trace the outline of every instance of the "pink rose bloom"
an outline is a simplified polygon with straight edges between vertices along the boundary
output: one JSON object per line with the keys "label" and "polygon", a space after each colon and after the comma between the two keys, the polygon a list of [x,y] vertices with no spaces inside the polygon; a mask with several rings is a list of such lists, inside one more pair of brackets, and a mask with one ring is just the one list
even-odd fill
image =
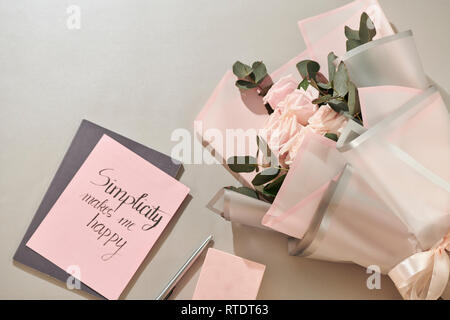
{"label": "pink rose bloom", "polygon": [[263,139],[267,142],[270,148],[273,152],[278,153],[285,143],[287,143],[295,134],[301,130],[303,126],[297,122],[296,115],[291,112],[286,112],[284,113],[278,108],[270,115],[262,134]]}
{"label": "pink rose bloom", "polygon": [[304,126],[308,124],[309,118],[314,115],[318,108],[314,103],[310,102],[318,96],[318,91],[314,88],[310,86],[306,91],[302,89],[295,89],[282,100],[274,111],[269,117],[263,132],[262,137],[268,144],[271,150],[277,154],[281,162],[288,166],[292,162],[303,139],[304,135]]}
{"label": "pink rose bloom", "polygon": [[306,131],[309,130],[308,127],[302,127],[299,131],[288,140],[282,147],[279,152],[281,156],[280,158],[280,162],[285,165],[288,166],[292,163],[296,156],[299,148],[302,143],[305,136]]}
{"label": "pink rose bloom", "polygon": [[346,125],[348,120],[345,116],[341,115],[335,111],[328,105],[322,105],[318,110],[308,121],[309,125],[308,127],[314,131],[320,134],[333,133],[339,136]]}
{"label": "pink rose bloom", "polygon": [[300,89],[296,89],[291,93],[282,101],[278,104],[278,108],[284,111],[295,113],[297,118],[297,122],[304,126],[306,126],[310,117],[316,112],[318,108],[317,105],[311,102],[318,97],[319,93],[314,87],[308,86],[308,90]]}
{"label": "pink rose bloom", "polygon": [[263,98],[263,103],[269,103],[274,110],[282,100],[283,101],[287,95],[294,91],[298,85],[298,81],[291,75],[283,77],[273,84],[267,93]]}

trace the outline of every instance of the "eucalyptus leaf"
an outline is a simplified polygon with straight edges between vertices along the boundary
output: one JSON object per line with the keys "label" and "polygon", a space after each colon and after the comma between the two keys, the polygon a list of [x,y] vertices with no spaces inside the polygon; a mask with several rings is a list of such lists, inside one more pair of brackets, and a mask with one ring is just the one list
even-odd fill
{"label": "eucalyptus leaf", "polygon": [[245,90],[250,89],[257,87],[257,84],[254,83],[249,81],[243,80],[237,80],[235,84],[238,88],[243,89]]}
{"label": "eucalyptus leaf", "polygon": [[246,187],[240,187],[228,186],[230,187],[225,187],[225,189],[231,190],[253,198],[259,199],[258,194],[256,191],[250,188]]}
{"label": "eucalyptus leaf", "polygon": [[227,163],[228,167],[234,172],[240,173],[241,172],[251,172],[255,171],[256,167],[258,166],[256,158],[251,156],[234,156],[229,158],[228,157]]}
{"label": "eucalyptus leaf", "polygon": [[271,157],[272,153],[272,152],[265,140],[258,135],[256,138],[257,139],[257,143],[258,149],[262,151],[263,155],[267,157]]}
{"label": "eucalyptus leaf", "polygon": [[361,45],[362,44],[364,44],[361,41],[357,40],[347,40],[346,43],[346,50],[347,52]]}
{"label": "eucalyptus leaf", "polygon": [[320,65],[316,62],[312,60],[304,60],[299,62],[296,66],[303,79],[308,77],[311,79],[315,79],[315,74],[319,71],[320,67]]}
{"label": "eucalyptus leaf", "polygon": [[375,27],[372,21],[365,11],[363,12],[361,16],[360,21],[359,38],[362,43],[366,43],[372,40],[376,33]]}
{"label": "eucalyptus leaf", "polygon": [[306,91],[309,85],[309,82],[307,78],[304,78],[300,83],[297,88],[298,89],[302,88]]}
{"label": "eucalyptus leaf", "polygon": [[284,174],[280,176],[272,182],[264,186],[263,190],[265,194],[275,197],[280,189],[283,182],[286,177],[286,174]]}
{"label": "eucalyptus leaf", "polygon": [[252,68],[249,66],[239,61],[236,61],[233,65],[233,73],[239,78],[244,78],[250,75],[251,72],[252,74]]}
{"label": "eucalyptus leaf", "polygon": [[333,133],[326,133],[324,136],[332,140],[337,142],[338,140],[338,138],[337,134]]}
{"label": "eucalyptus leaf", "polygon": [[369,31],[369,41],[372,41],[376,34],[376,30],[375,26],[373,22],[369,17],[366,23]]}
{"label": "eucalyptus leaf", "polygon": [[258,194],[259,197],[264,199],[271,203],[274,201],[275,196],[264,191],[264,185],[259,185],[261,186],[255,186],[255,190],[259,193]]}
{"label": "eucalyptus leaf", "polygon": [[265,64],[260,61],[256,62],[254,62],[252,66],[254,76],[254,80],[256,83],[260,83],[267,75],[267,70]]}
{"label": "eucalyptus leaf", "polygon": [[363,43],[367,43],[369,40],[369,30],[367,26],[367,21],[368,15],[364,12],[361,16],[360,22],[359,35],[360,41]]}
{"label": "eucalyptus leaf", "polygon": [[314,80],[316,79],[316,75],[319,71],[320,70],[320,66],[318,63],[314,61],[309,61],[306,66],[309,79],[313,79]]}
{"label": "eucalyptus leaf", "polygon": [[348,97],[348,110],[351,115],[354,115],[360,112],[360,107],[357,89],[353,82],[349,81],[348,84],[348,90],[349,88]]}
{"label": "eucalyptus leaf", "polygon": [[320,96],[312,101],[313,104],[319,104],[326,103],[333,98],[331,95],[324,95]]}
{"label": "eucalyptus leaf", "polygon": [[345,64],[341,61],[339,65],[334,78],[333,85],[335,92],[339,95],[337,96],[343,97],[347,94],[348,90],[348,77],[347,70]]}
{"label": "eucalyptus leaf", "polygon": [[332,99],[328,101],[328,105],[335,111],[339,113],[339,112],[343,112],[348,111],[348,107],[347,102],[340,100],[336,99]]}
{"label": "eucalyptus leaf", "polygon": [[257,143],[258,149],[262,151],[263,157],[263,163],[267,165],[276,166],[278,165],[278,159],[274,153],[273,153],[265,140],[259,136],[257,136]]}
{"label": "eucalyptus leaf", "polygon": [[329,83],[322,83],[320,82],[316,84],[318,85],[318,86],[323,89],[328,90],[332,88],[331,84]]}
{"label": "eucalyptus leaf", "polygon": [[334,53],[335,52],[330,52],[328,55],[328,70],[329,82],[331,83],[333,80],[335,75],[336,67],[334,64],[334,60],[335,61],[337,57]]}
{"label": "eucalyptus leaf", "polygon": [[374,24],[366,12],[361,13],[360,21],[359,30],[354,30],[347,26],[345,26],[344,30],[346,38],[347,36],[346,46],[347,52],[359,46],[372,40],[376,33],[376,29]]}
{"label": "eucalyptus leaf", "polygon": [[281,169],[272,167],[273,168],[268,168],[257,174],[252,181],[252,184],[256,186],[262,185],[268,182],[269,182],[277,177]]}
{"label": "eucalyptus leaf", "polygon": [[347,26],[345,26],[345,36],[350,40],[360,40],[359,34],[359,30],[354,30]]}
{"label": "eucalyptus leaf", "polygon": [[299,72],[303,79],[307,78],[308,74],[307,69],[307,64],[312,60],[304,60],[297,63],[296,66]]}

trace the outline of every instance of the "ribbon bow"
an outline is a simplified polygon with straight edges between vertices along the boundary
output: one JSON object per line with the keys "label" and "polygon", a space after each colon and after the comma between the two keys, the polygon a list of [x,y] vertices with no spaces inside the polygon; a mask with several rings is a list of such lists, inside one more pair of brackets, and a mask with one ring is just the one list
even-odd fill
{"label": "ribbon bow", "polygon": [[388,274],[405,300],[429,300],[438,299],[442,294],[446,287],[449,278],[450,270],[450,259],[445,250],[450,250],[450,232],[428,251],[420,252],[413,255],[407,258],[394,267]]}

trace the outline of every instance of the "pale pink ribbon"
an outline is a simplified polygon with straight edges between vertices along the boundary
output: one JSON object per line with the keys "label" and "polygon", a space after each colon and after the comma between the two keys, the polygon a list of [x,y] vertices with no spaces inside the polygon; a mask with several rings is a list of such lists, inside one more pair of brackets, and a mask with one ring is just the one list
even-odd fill
{"label": "pale pink ribbon", "polygon": [[394,267],[388,274],[398,289],[404,299],[409,300],[431,300],[438,299],[442,294],[445,289],[448,282],[450,271],[450,258],[445,250],[450,250],[450,232],[428,251],[420,252],[413,255],[404,260]]}

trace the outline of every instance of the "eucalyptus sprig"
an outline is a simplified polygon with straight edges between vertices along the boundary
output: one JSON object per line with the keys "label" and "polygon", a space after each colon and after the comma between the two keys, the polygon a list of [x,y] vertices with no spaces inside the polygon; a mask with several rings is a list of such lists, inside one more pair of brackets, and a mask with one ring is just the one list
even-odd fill
{"label": "eucalyptus sprig", "polygon": [[363,12],[360,19],[360,23],[359,30],[354,30],[347,26],[345,26],[345,35],[347,39],[346,44],[346,50],[349,51],[361,45],[371,41],[376,34],[376,29],[373,22],[367,14],[366,12]]}
{"label": "eucalyptus sprig", "polygon": [[[357,87],[350,79],[345,64],[341,61],[337,66],[335,63],[338,57],[332,51],[328,55],[328,79],[320,71],[320,65],[315,60],[301,60],[296,66],[303,79],[298,86],[298,89],[302,88],[306,91],[310,85],[319,91],[319,96],[311,102],[320,106],[327,104],[335,111],[361,123],[360,106]],[[256,157],[250,156],[236,156],[228,158],[227,163],[230,170],[237,173],[244,173],[257,172],[252,181],[254,189],[246,187],[228,187],[226,188],[248,196],[273,202],[287,174],[288,169],[279,165],[277,160],[264,141],[257,137],[258,151]],[[261,61],[254,62],[251,67],[237,60],[233,66],[233,72],[238,78],[235,84],[238,88],[245,90],[257,88],[258,95],[265,96],[272,85],[271,81],[263,87],[262,84],[268,75],[266,67]],[[346,49],[349,51],[372,40],[376,33],[375,26],[365,11],[361,16],[359,30],[354,30],[345,25]],[[325,137],[337,141],[339,137],[334,133],[326,133]],[[263,164],[258,163],[259,151],[263,151]],[[270,105],[265,105],[270,115],[273,111]]]}
{"label": "eucalyptus sprig", "polygon": [[[316,62],[312,60],[305,60],[301,61],[297,64],[297,68],[303,79],[297,87],[306,90],[310,84],[319,91],[319,97],[312,102],[316,104],[321,105],[327,104],[334,110],[361,123],[362,121],[360,114],[360,104],[358,95],[358,91],[354,83],[350,80],[345,63],[341,61],[336,67],[335,63],[337,56],[331,51],[328,56],[328,80],[320,71],[320,65]],[[365,11],[360,16],[360,23],[359,30],[354,30],[347,26],[343,30],[347,38],[346,47],[348,51],[372,40],[376,34],[376,30],[373,22]],[[329,134],[329,138],[335,140],[335,136]]]}
{"label": "eucalyptus sprig", "polygon": [[[287,174],[288,169],[280,166],[277,159],[264,141],[259,137],[257,136],[258,152],[256,157],[250,156],[235,156],[231,157],[227,160],[227,164],[230,170],[237,173],[244,173],[257,172],[252,181],[253,189],[246,187],[241,187],[237,188],[233,187],[227,187],[231,190],[260,199],[264,199],[270,202],[273,202]],[[258,155],[260,151],[263,153],[263,164],[258,163]]]}
{"label": "eucalyptus sprig", "polygon": [[331,108],[337,112],[345,114],[353,118],[360,113],[360,107],[357,89],[353,82],[349,79],[347,69],[343,61],[336,67],[334,61],[338,58],[332,51],[328,56],[328,80],[320,71],[320,66],[316,61],[310,60],[305,60],[301,61],[297,64],[297,68],[303,79],[299,84],[299,88],[307,89],[310,84],[319,91],[319,97],[312,101],[315,104],[321,105],[328,104]]}
{"label": "eucalyptus sprig", "polygon": [[247,65],[237,60],[233,65],[233,73],[237,76],[238,80],[234,84],[239,88],[245,90],[257,88],[259,95],[264,96],[270,88],[271,84],[267,86],[263,87],[262,84],[264,80],[268,76],[267,69],[265,65],[262,61],[257,61],[252,64],[252,66]]}

